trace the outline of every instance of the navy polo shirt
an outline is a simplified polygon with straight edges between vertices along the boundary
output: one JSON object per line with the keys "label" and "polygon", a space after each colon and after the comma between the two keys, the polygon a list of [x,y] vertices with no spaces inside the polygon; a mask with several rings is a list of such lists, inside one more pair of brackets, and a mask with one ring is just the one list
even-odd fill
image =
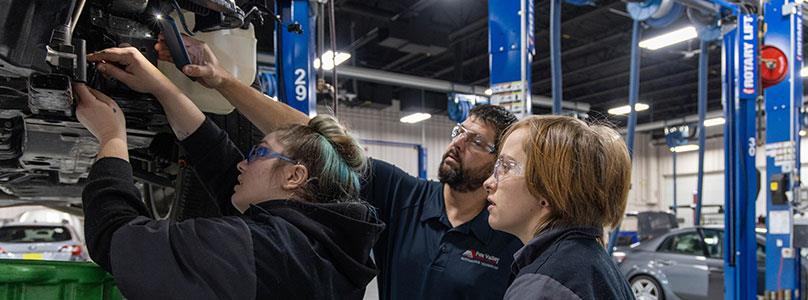
{"label": "navy polo shirt", "polygon": [[492,229],[488,223],[488,213],[485,209],[469,222],[453,228],[448,220],[445,208],[442,183],[419,179],[386,162],[370,159],[370,172],[362,190],[362,197],[378,208],[379,217],[388,225],[373,250],[375,260],[380,270],[378,278],[380,299],[502,299],[509,284],[514,253],[522,246],[522,242],[512,235]]}

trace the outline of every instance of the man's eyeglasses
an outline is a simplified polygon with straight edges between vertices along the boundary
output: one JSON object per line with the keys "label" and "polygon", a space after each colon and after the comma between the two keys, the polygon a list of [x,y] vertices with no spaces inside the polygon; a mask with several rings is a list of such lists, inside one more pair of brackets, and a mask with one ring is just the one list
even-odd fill
{"label": "man's eyeglasses", "polygon": [[523,171],[521,166],[514,160],[503,157],[499,157],[496,161],[494,167],[493,176],[498,184],[501,178],[506,175],[517,176],[521,176]]}
{"label": "man's eyeglasses", "polygon": [[258,145],[252,146],[252,148],[247,157],[247,162],[250,163],[260,158],[269,158],[267,159],[277,158],[289,162],[293,164],[297,164],[298,162],[280,153],[273,151],[266,147]]}
{"label": "man's eyeglasses", "polygon": [[474,147],[481,151],[492,153],[496,153],[496,149],[495,145],[485,142],[482,136],[479,134],[468,130],[460,124],[456,124],[456,126],[452,130],[451,135],[452,139],[455,139],[462,135],[463,135],[465,139],[464,141],[468,142]]}

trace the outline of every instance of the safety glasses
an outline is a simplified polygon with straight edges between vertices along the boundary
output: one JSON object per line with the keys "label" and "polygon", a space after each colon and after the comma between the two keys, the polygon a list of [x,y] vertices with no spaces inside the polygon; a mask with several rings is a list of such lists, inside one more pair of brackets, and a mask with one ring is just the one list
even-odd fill
{"label": "safety glasses", "polygon": [[250,163],[260,158],[265,158],[269,159],[276,158],[286,161],[293,164],[297,164],[298,162],[278,152],[273,151],[266,147],[258,145],[252,146],[252,148],[247,157],[247,162]]}

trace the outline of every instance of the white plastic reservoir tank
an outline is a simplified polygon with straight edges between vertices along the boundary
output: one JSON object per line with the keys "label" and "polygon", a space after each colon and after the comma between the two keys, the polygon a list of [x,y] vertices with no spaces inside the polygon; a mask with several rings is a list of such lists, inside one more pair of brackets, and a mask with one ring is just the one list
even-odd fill
{"label": "white plastic reservoir tank", "polygon": [[[251,24],[248,29],[228,29],[209,32],[195,32],[193,38],[203,41],[210,47],[218,59],[221,66],[232,74],[240,81],[249,85],[255,80],[256,72],[256,40],[253,28]],[[219,114],[227,114],[233,111],[234,107],[223,97],[217,92],[189,79],[170,62],[158,61],[158,68],[190,98],[203,112]],[[188,28],[194,28],[194,13],[185,12],[184,14]],[[171,16],[179,22],[176,12]]]}

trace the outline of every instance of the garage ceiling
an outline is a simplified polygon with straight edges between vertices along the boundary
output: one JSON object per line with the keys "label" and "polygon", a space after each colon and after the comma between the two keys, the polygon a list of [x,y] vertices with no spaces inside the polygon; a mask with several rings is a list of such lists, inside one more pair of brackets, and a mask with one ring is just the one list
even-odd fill
{"label": "garage ceiling", "polygon": [[[351,64],[361,67],[451,81],[471,85],[488,85],[488,29],[487,20],[488,0],[384,0],[370,1],[336,0],[337,34],[337,49],[353,49]],[[631,26],[632,21],[625,12],[625,3],[615,0],[603,0],[596,6],[577,7],[565,3],[562,15],[562,49],[564,100],[589,103],[593,107],[590,116],[600,120],[607,118],[621,126],[625,121],[625,117],[607,115],[606,109],[627,104]],[[651,109],[639,113],[639,123],[679,119],[697,112],[697,89],[698,39],[689,41],[655,51],[642,50],[640,102],[649,104]],[[536,53],[532,65],[533,79],[532,88],[533,94],[551,96],[549,45],[549,0],[535,0]],[[709,80],[708,111],[721,110],[720,44],[711,45]],[[264,28],[258,32],[267,38],[259,38],[259,49],[272,52],[271,28]],[[642,35],[649,37],[686,25],[688,21],[684,18],[666,29],[647,28]],[[352,90],[353,82],[347,79],[340,83],[343,89]],[[535,107],[534,112],[549,112],[548,108]],[[404,88],[392,87],[395,95]]]}

